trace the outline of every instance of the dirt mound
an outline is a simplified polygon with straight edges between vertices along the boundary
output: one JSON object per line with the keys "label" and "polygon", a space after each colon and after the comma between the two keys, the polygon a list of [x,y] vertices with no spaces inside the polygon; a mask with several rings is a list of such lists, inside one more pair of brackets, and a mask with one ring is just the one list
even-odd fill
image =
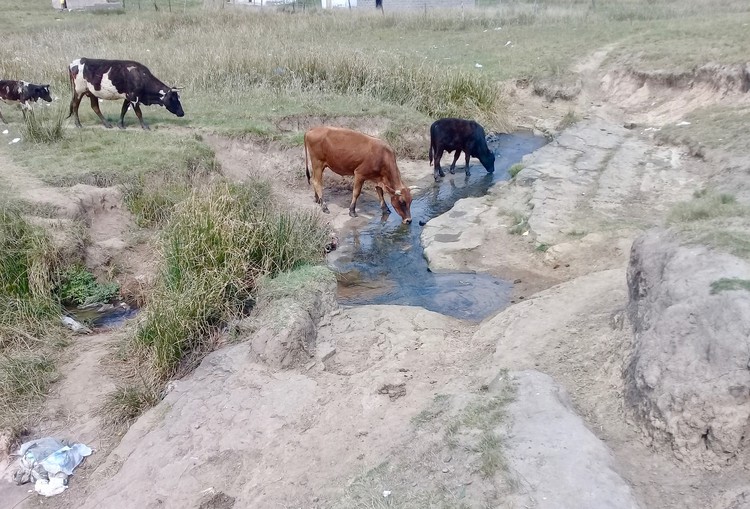
{"label": "dirt mound", "polygon": [[652,71],[641,71],[630,68],[615,69],[607,73],[601,81],[602,91],[606,99],[617,104],[636,121],[654,125],[677,121],[690,111],[715,104],[735,105],[750,102],[750,98],[746,94],[750,88],[750,64],[733,66],[717,64],[707,64],[686,72]]}
{"label": "dirt mound", "polygon": [[628,312],[634,333],[634,352],[626,373],[626,399],[650,436],[670,444],[675,454],[686,462],[702,462],[721,465],[733,460],[744,447],[750,418],[750,372],[748,368],[748,339],[750,335],[750,294],[741,284],[750,285],[750,263],[730,255],[711,251],[703,246],[681,246],[671,233],[657,230],[645,234],[634,243],[628,273],[629,299]]}

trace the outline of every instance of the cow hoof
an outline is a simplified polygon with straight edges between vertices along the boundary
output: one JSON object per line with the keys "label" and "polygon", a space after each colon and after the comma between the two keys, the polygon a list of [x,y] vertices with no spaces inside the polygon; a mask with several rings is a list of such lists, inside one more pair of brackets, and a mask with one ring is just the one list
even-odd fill
{"label": "cow hoof", "polygon": [[105,126],[104,127],[108,129],[111,129],[113,126],[111,124],[107,123],[103,125]]}
{"label": "cow hoof", "polygon": [[322,209],[323,213],[324,213],[328,214],[329,212],[329,211],[328,207],[324,205],[323,207],[322,205]]}
{"label": "cow hoof", "polygon": [[119,129],[124,130],[125,128],[124,124],[118,124],[117,126]]}
{"label": "cow hoof", "polygon": [[451,174],[455,174],[455,170],[452,168],[449,170]]}
{"label": "cow hoof", "polygon": [[349,216],[354,217],[358,217],[357,213],[353,210],[349,210]]}
{"label": "cow hoof", "polygon": [[143,126],[142,124],[142,128],[145,130],[150,130],[150,127],[149,126],[144,124]]}

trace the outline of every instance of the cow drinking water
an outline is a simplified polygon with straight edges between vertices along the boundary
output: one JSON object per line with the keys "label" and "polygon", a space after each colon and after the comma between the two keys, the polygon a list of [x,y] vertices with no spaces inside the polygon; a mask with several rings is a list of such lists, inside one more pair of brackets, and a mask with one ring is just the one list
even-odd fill
{"label": "cow drinking water", "polygon": [[99,100],[123,100],[122,108],[118,127],[125,129],[124,117],[128,109],[132,107],[143,129],[150,129],[143,120],[140,105],[161,105],[180,118],[184,116],[177,89],[166,85],[151,74],[148,68],[141,64],[133,61],[80,58],[70,63],[69,68],[70,81],[73,92],[68,118],[74,114],[75,126],[81,127],[78,110],[82,97],[88,96],[91,102],[91,106],[106,128],[112,128],[111,124],[104,118],[99,107]]}
{"label": "cow drinking water", "polygon": [[312,181],[316,203],[320,203],[324,212],[329,212],[323,196],[322,178],[325,168],[329,168],[334,172],[343,176],[354,175],[353,195],[349,210],[349,216],[356,217],[355,206],[365,180],[374,181],[380,202],[382,212],[389,215],[390,211],[384,200],[384,190],[390,194],[392,206],[401,217],[404,224],[411,223],[410,207],[412,200],[410,189],[403,184],[393,149],[385,141],[348,129],[322,126],[309,129],[304,136],[306,174],[310,184],[311,178],[308,162],[308,154],[312,169]]}
{"label": "cow drinking water", "polygon": [[450,152],[455,151],[454,159],[450,167],[450,173],[455,174],[455,166],[460,154],[464,151],[466,164],[465,169],[466,176],[470,175],[469,160],[471,156],[478,158],[489,174],[494,171],[495,156],[487,146],[485,132],[481,125],[474,121],[452,118],[444,118],[433,123],[430,129],[430,139],[429,159],[432,166],[434,156],[434,178],[437,182],[439,178],[445,176],[440,166],[440,161],[444,151]]}
{"label": "cow drinking water", "polygon": [[[50,85],[40,85],[29,83],[24,81],[8,80],[0,80],[0,100],[8,104],[17,104],[23,109],[31,109],[31,103],[41,99],[47,102],[51,102],[52,98],[50,94]],[[0,119],[3,123],[7,123],[1,112],[0,113]]]}

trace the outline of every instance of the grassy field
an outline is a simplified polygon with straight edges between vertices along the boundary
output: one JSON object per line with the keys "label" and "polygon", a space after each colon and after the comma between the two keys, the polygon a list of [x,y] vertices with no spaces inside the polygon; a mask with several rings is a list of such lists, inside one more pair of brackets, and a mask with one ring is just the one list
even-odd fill
{"label": "grassy field", "polygon": [[[240,303],[254,291],[254,279],[319,260],[326,232],[315,217],[288,215],[279,210],[265,211],[258,229],[245,213],[258,213],[258,203],[247,200],[248,192],[260,197],[263,187],[240,190],[215,182],[209,190],[195,191],[221,171],[203,137],[208,133],[276,142],[291,147],[301,145],[301,133],[280,128],[280,121],[292,116],[384,118],[387,138],[401,155],[422,156],[424,151],[401,142],[407,133],[424,132],[433,119],[452,115],[479,119],[489,131],[513,128],[502,84],[515,80],[569,80],[572,66],[600,48],[610,49],[605,66],[680,72],[708,62],[731,64],[746,62],[750,51],[750,4],[743,0],[534,0],[480,0],[481,9],[467,9],[463,15],[449,12],[381,13],[308,9],[294,13],[236,7],[215,1],[168,4],[168,0],[126,1],[124,12],[54,12],[46,0],[1,0],[0,79],[22,79],[51,85],[56,101],[37,118],[41,125],[25,125],[20,112],[1,103],[11,137],[27,131],[21,144],[0,143],[0,154],[49,186],[68,186],[80,183],[102,186],[121,185],[139,227],[163,229],[161,248],[164,262],[145,321],[131,339],[139,357],[145,358],[159,381],[171,376],[193,350],[205,351],[205,336],[242,307]],[[1,258],[34,265],[34,278],[16,304],[44,302],[41,319],[5,310],[0,333],[0,392],[0,414],[14,406],[3,394],[16,394],[18,373],[28,374],[27,393],[39,398],[54,375],[54,354],[43,330],[51,323],[56,303],[50,292],[63,267],[42,234],[16,213],[4,216]],[[143,108],[152,132],[141,131],[132,112],[126,116],[127,130],[104,129],[84,100],[80,110],[84,129],[76,130],[66,116],[70,95],[66,64],[78,57],[133,59],[141,62],[168,85],[179,86],[186,117],[178,119],[160,107]],[[693,114],[696,120],[687,132],[713,146],[724,146],[721,131],[728,123],[739,132],[749,113],[727,109]],[[158,392],[152,385],[142,390],[128,386],[114,395],[109,407],[132,417],[135,408],[154,403]],[[189,206],[214,220],[213,228],[229,236],[211,236]],[[102,110],[111,121],[118,117],[121,104],[103,101]],[[674,221],[698,223],[687,205]],[[208,268],[197,262],[208,256],[222,262]],[[212,296],[200,303],[182,297],[201,293]],[[25,334],[34,340],[20,348],[15,339]],[[240,259],[256,260],[263,268],[244,266]],[[12,198],[1,196],[2,209],[10,209]],[[245,218],[230,224],[221,220],[228,215]],[[299,238],[315,238],[306,248]],[[18,281],[17,272],[10,271],[9,281]],[[270,259],[248,250],[267,251]],[[737,138],[733,147],[740,149],[744,138]],[[33,355],[17,362],[16,355]],[[728,210],[736,205],[720,202]]]}

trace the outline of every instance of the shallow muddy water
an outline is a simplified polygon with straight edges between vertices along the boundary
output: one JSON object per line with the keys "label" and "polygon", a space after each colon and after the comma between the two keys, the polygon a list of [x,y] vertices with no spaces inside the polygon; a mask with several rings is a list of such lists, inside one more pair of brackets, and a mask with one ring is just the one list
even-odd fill
{"label": "shallow muddy water", "polygon": [[[429,270],[420,239],[423,223],[450,210],[458,199],[483,196],[495,182],[509,179],[508,168],[546,143],[546,139],[523,132],[500,136],[488,143],[496,155],[495,173],[487,173],[478,160],[472,158],[470,164],[472,175],[467,178],[464,173],[463,156],[459,159],[454,176],[448,170],[453,154],[444,154],[441,164],[446,174],[445,178],[418,191],[411,206],[413,225],[402,225],[400,217],[394,212],[384,222],[377,216],[364,226],[346,231],[339,240],[339,250],[330,259],[330,263],[338,275],[338,299],[343,305],[388,304],[420,306],[432,311],[462,319],[479,321],[508,305],[512,289],[512,282],[504,281],[485,274],[461,272],[433,272]],[[425,163],[425,175],[431,175],[431,168]]]}

